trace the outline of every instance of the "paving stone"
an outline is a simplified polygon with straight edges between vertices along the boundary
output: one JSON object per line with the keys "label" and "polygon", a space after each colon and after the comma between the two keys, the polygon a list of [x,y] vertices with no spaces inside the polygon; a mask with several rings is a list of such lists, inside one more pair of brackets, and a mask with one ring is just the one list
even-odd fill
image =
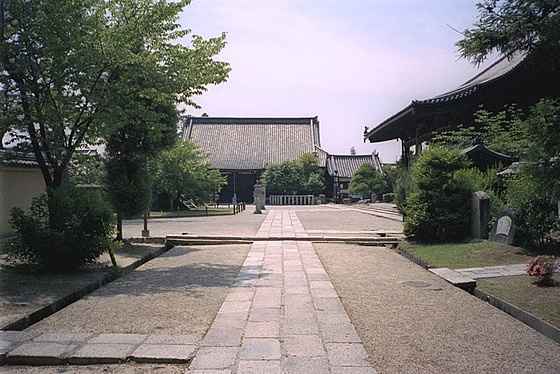
{"label": "paving stone", "polygon": [[249,317],[249,321],[258,321],[262,322],[271,321],[280,321],[280,308],[252,308]]}
{"label": "paving stone", "polygon": [[242,328],[217,328],[211,327],[202,342],[202,346],[211,347],[237,347],[240,345],[242,336],[244,331]]}
{"label": "paving stone", "polygon": [[329,373],[329,363],[326,357],[321,357],[309,358],[307,357],[287,357],[283,362],[283,373],[286,374],[322,374]]}
{"label": "paving stone", "polygon": [[176,345],[174,344],[181,345],[193,345],[197,343],[202,339],[202,335],[198,334],[174,335],[167,335],[164,334],[160,335],[148,335],[143,344],[167,344]]}
{"label": "paving stone", "polygon": [[3,341],[0,340],[0,365],[4,365],[6,361],[6,357],[7,353],[13,349],[18,343],[15,342]]}
{"label": "paving stone", "polygon": [[248,318],[248,313],[224,313],[222,314],[218,314],[212,324],[211,328],[244,328]]}
{"label": "paving stone", "polygon": [[313,316],[309,316],[304,318],[292,318],[284,320],[283,331],[285,335],[315,335],[319,333],[319,329],[316,321]]}
{"label": "paving stone", "polygon": [[248,338],[243,340],[239,357],[242,360],[277,360],[281,358],[281,348],[279,339],[255,338]]}
{"label": "paving stone", "polygon": [[323,343],[319,335],[292,335],[284,337],[284,347],[286,356],[301,357],[325,357],[326,353],[324,348]]}
{"label": "paving stone", "polygon": [[128,334],[108,333],[104,333],[90,339],[88,343],[95,344],[138,344],[143,343],[147,339],[147,335],[137,334]]}
{"label": "paving stone", "polygon": [[316,310],[329,310],[336,311],[340,313],[346,313],[342,304],[338,297],[318,297],[313,299],[314,306]]}
{"label": "paving stone", "polygon": [[246,326],[244,336],[246,338],[279,338],[279,323],[276,321],[264,321],[266,322],[249,321]]}
{"label": "paving stone", "polygon": [[236,373],[239,374],[282,374],[281,364],[280,360],[262,360],[258,361],[240,360],[238,366]]}
{"label": "paving stone", "polygon": [[216,370],[230,369],[235,364],[238,351],[238,347],[202,347],[197,351],[194,359],[189,368],[195,370],[200,370],[202,369],[207,370],[211,369]]}
{"label": "paving stone", "polygon": [[251,305],[251,301],[233,301],[231,302],[224,302],[218,313],[245,313],[249,311]]}
{"label": "paving stone", "polygon": [[143,363],[186,363],[193,357],[196,349],[196,345],[181,345],[159,344],[143,344],[130,355],[130,359],[136,362]]}
{"label": "paving stone", "polygon": [[105,364],[112,364],[124,362],[137,347],[137,345],[133,344],[111,343],[107,344],[87,344],[79,349],[68,358],[68,363],[77,365],[96,364],[104,363]]}
{"label": "paving stone", "polygon": [[88,333],[43,333],[32,339],[33,341],[40,342],[54,342],[62,344],[80,344],[86,342],[96,334]]}
{"label": "paving stone", "polygon": [[234,291],[230,292],[229,293],[226,297],[225,301],[227,302],[240,301],[251,301],[254,295],[254,291],[249,291],[242,289],[237,290],[236,288]]}
{"label": "paving stone", "polygon": [[33,331],[0,331],[0,341],[5,341],[18,342],[27,341],[31,340],[41,334],[41,332]]}
{"label": "paving stone", "polygon": [[55,343],[53,342],[48,343],[44,342],[24,342],[11,351],[6,354],[6,363],[14,365],[60,365],[64,364],[66,359],[77,347],[76,345]]}
{"label": "paving stone", "polygon": [[325,346],[327,350],[327,355],[332,366],[369,366],[367,359],[367,354],[362,344],[360,343],[326,343]]}
{"label": "paving stone", "polygon": [[335,367],[331,367],[331,374],[377,374],[376,370],[372,367],[365,367],[345,366],[333,366]]}
{"label": "paving stone", "polygon": [[351,324],[345,323],[324,323],[320,325],[320,330],[324,341],[330,343],[361,343],[361,340],[357,334],[354,328]]}

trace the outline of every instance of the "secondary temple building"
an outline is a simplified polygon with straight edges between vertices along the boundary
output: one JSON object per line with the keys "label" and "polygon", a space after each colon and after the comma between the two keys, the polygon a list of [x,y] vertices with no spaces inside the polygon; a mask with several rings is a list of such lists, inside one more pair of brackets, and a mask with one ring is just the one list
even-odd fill
{"label": "secondary temple building", "polygon": [[378,155],[358,156],[340,156],[330,155],[321,148],[319,121],[317,117],[275,118],[193,117],[188,115],[184,121],[181,136],[182,141],[193,141],[209,154],[209,163],[227,177],[227,184],[221,191],[219,201],[223,203],[236,202],[253,202],[253,187],[268,165],[298,159],[304,153],[313,153],[319,158],[319,165],[323,168],[326,184],[325,197],[337,200],[344,196],[348,180],[362,163],[371,162],[381,171]]}

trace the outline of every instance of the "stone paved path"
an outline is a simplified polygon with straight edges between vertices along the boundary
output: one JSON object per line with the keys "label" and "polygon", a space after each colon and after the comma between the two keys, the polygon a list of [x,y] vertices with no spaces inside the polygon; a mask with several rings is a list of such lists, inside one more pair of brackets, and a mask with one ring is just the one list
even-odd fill
{"label": "stone paved path", "polygon": [[328,275],[317,256],[310,241],[281,240],[283,236],[293,238],[308,236],[293,210],[270,210],[256,235],[279,240],[257,241],[252,245],[236,281],[208,332],[202,340],[196,336],[164,335],[20,332],[0,332],[0,363],[36,365],[116,363],[129,359],[139,362],[186,362],[194,357],[188,372],[195,374],[208,373],[352,373],[376,373],[367,360],[367,354],[342,305]]}
{"label": "stone paved path", "polygon": [[[218,372],[229,373],[231,368],[237,373],[376,373],[366,360],[367,355],[335,291],[330,279],[309,242],[283,241],[254,242],[234,285],[197,353],[189,371],[193,373]],[[280,237],[285,236],[306,236],[305,231],[293,211],[270,211],[256,236]]]}

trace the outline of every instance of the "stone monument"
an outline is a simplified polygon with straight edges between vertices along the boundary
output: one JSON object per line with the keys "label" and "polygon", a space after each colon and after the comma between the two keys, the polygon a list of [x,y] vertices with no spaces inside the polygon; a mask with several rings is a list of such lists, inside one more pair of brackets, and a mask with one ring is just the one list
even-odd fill
{"label": "stone monument", "polygon": [[265,192],[265,188],[260,181],[261,180],[257,180],[255,185],[254,186],[254,194],[253,192],[255,209],[254,214],[262,214],[262,209],[264,209]]}
{"label": "stone monument", "polygon": [[485,235],[484,236],[490,217],[490,198],[484,191],[478,191],[473,194],[471,213],[471,237],[477,239],[482,239]]}
{"label": "stone monument", "polygon": [[492,228],[489,238],[490,241],[498,242],[510,245],[514,244],[515,224],[515,219],[514,215],[512,211],[508,209],[501,211],[498,216]]}

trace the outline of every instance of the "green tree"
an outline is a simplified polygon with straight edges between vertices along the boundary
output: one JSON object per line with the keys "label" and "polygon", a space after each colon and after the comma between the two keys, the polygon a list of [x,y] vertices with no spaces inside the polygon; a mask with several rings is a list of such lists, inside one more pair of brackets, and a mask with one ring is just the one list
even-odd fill
{"label": "green tree", "polygon": [[307,152],[302,154],[298,160],[290,160],[280,163],[268,165],[262,176],[262,183],[267,186],[267,192],[274,194],[316,194],[321,193],[324,189],[324,179],[322,175],[322,170],[319,165],[319,159],[315,154]]}
{"label": "green tree", "polygon": [[4,112],[13,136],[31,149],[37,159],[47,186],[57,188],[63,184],[68,167],[77,149],[86,145],[101,142],[112,130],[113,125],[120,126],[124,121],[111,118],[123,108],[122,100],[136,101],[140,97],[150,98],[157,102],[194,104],[192,97],[204,91],[206,85],[220,83],[226,79],[230,67],[226,63],[212,60],[225,44],[225,36],[207,40],[194,36],[189,47],[176,43],[177,39],[187,36],[190,31],[179,29],[177,23],[179,12],[188,4],[188,0],[170,2],[159,0],[85,0],[68,1],[48,0],[5,0],[0,3],[0,80],[1,96],[9,96],[8,104],[3,101]]}
{"label": "green tree", "polygon": [[370,163],[365,163],[360,166],[351,179],[350,182],[348,191],[351,193],[355,193],[367,198],[374,194],[380,197],[387,191],[387,182],[382,174]]}
{"label": "green tree", "polygon": [[412,167],[412,177],[417,191],[409,194],[403,207],[404,215],[404,228],[407,235],[412,236],[419,240],[435,242],[457,241],[466,238],[470,230],[470,201],[475,188],[474,184],[461,172],[469,166],[469,162],[465,155],[457,150],[452,150],[442,147],[433,147],[420,155]]}
{"label": "green tree", "polygon": [[158,156],[153,162],[150,167],[154,176],[154,191],[161,193],[166,193],[170,198],[170,204],[172,208],[182,199],[188,200],[191,199],[198,203],[202,203],[215,202],[221,188],[226,182],[225,178],[216,170],[211,168],[207,161],[208,155],[199,146],[192,142],[186,141],[169,150],[162,152]]}
{"label": "green tree", "polygon": [[509,58],[519,51],[529,51],[540,49],[550,53],[558,53],[560,38],[560,6],[557,0],[485,0],[477,4],[479,13],[478,20],[472,29],[468,29],[463,32],[463,38],[456,43],[461,57],[467,59],[477,66],[481,63],[495,50],[501,55]]}
{"label": "green tree", "polygon": [[300,161],[291,160],[280,163],[268,165],[261,178],[263,183],[267,188],[267,193],[276,194],[298,194],[302,190],[303,178],[303,166]]}
{"label": "green tree", "polygon": [[521,157],[526,150],[528,145],[523,128],[523,124],[524,116],[522,112],[515,104],[505,106],[504,110],[495,113],[481,108],[474,113],[474,126],[470,127],[460,126],[456,129],[435,134],[432,140],[432,144],[450,147],[459,147],[474,139],[479,139],[488,148],[494,151],[507,155]]}
{"label": "green tree", "polygon": [[[9,128],[11,135],[20,146],[34,153],[50,195],[68,181],[68,169],[78,149],[86,146],[99,144],[125,126],[144,124],[151,126],[158,122],[155,118],[163,112],[157,108],[172,106],[182,103],[194,106],[193,97],[203,92],[208,84],[217,84],[225,81],[229,72],[229,64],[213,59],[225,45],[225,35],[207,40],[194,35],[188,47],[176,41],[189,35],[190,30],[182,30],[177,23],[181,10],[191,1],[139,0],[80,0],[70,1],[48,0],[2,0],[0,4],[0,101],[3,116],[0,126],[0,133]],[[51,216],[47,222],[55,229],[65,218],[56,214],[59,199],[51,198],[48,205]],[[143,147],[144,143],[132,142],[132,147]],[[160,136],[162,131],[153,131],[154,136]],[[145,177],[136,175],[134,181]],[[121,164],[116,170],[124,170]]]}

